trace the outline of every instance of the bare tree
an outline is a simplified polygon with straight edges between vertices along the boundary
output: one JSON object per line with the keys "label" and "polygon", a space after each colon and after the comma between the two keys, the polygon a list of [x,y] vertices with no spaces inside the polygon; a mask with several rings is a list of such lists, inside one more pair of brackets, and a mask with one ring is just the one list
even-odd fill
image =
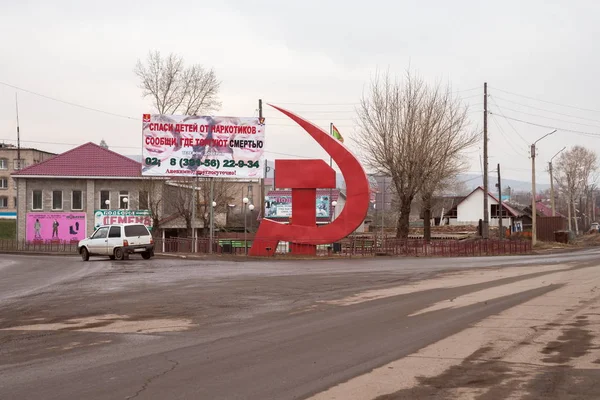
{"label": "bare tree", "polygon": [[155,238],[160,228],[160,222],[164,215],[164,193],[163,189],[165,180],[157,178],[143,178],[138,185],[139,195],[139,203],[138,205],[139,209],[146,209],[149,211],[152,222],[152,233]]}
{"label": "bare tree", "polygon": [[467,108],[462,105],[459,99],[454,97],[449,86],[443,88],[439,85],[431,86],[407,72],[404,82],[393,80],[388,72],[381,79],[378,75],[373,79],[357,110],[361,132],[357,141],[363,151],[366,163],[376,171],[392,177],[392,184],[397,194],[399,203],[396,236],[400,238],[408,238],[410,209],[415,196],[427,186],[431,188],[455,172],[450,167],[459,160],[463,151],[477,142],[480,134],[467,130]]}
{"label": "bare tree", "polygon": [[569,230],[571,230],[571,210],[573,211],[573,215],[575,226],[575,231],[578,232],[579,228],[577,217],[577,213],[576,200],[589,188],[590,180],[598,168],[596,153],[581,146],[574,146],[574,147],[560,154],[555,169],[556,170],[555,177],[559,189],[567,199],[567,206],[569,217]]}
{"label": "bare tree", "polygon": [[194,217],[194,178],[182,177],[170,181],[167,185],[165,196],[165,200],[168,204],[168,206],[176,216],[182,218],[185,223],[186,229],[186,236],[190,238],[193,237],[192,225]]}
{"label": "bare tree", "polygon": [[443,193],[453,187],[457,184],[457,175],[468,168],[467,164],[459,160],[450,160],[446,165],[442,165],[439,170],[432,174],[429,180],[424,182],[420,191],[422,204],[424,227],[423,232],[425,241],[431,241],[431,222],[432,200],[434,195]]}
{"label": "bare tree", "polygon": [[[227,209],[237,191],[235,183],[225,179],[213,179],[213,200],[216,204],[213,214],[217,212],[227,213]],[[211,202],[210,195],[210,178],[198,179],[197,185],[198,189],[198,199],[197,206],[198,214],[203,222],[203,236],[209,236],[210,221],[210,206]]]}
{"label": "bare tree", "polygon": [[208,112],[218,110],[221,105],[218,96],[220,84],[213,69],[208,70],[199,64],[186,66],[182,57],[172,53],[167,56],[163,57],[159,51],[150,51],[144,64],[140,59],[133,70],[140,80],[143,97],[151,97],[153,105],[160,115],[172,114],[195,115],[201,112]]}

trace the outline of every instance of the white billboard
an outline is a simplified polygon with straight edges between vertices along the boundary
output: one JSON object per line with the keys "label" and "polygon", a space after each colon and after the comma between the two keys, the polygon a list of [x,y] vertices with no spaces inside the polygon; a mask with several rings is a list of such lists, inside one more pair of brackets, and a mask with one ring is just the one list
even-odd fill
{"label": "white billboard", "polygon": [[262,178],[264,174],[264,162],[265,128],[264,121],[257,118],[196,116],[143,114],[142,176],[196,176],[226,178]]}

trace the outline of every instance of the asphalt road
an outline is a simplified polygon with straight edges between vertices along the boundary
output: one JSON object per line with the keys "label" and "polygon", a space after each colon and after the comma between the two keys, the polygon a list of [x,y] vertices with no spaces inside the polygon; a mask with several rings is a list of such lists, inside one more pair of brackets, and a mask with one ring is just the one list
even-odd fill
{"label": "asphalt road", "polygon": [[600,381],[600,357],[589,357],[600,344],[598,315],[600,288],[599,252],[589,251],[562,255],[449,259],[391,259],[258,262],[229,262],[171,259],[81,262],[78,258],[0,255],[0,399],[306,399],[368,399],[467,398],[492,399],[517,398],[600,399],[600,390],[582,383]]}

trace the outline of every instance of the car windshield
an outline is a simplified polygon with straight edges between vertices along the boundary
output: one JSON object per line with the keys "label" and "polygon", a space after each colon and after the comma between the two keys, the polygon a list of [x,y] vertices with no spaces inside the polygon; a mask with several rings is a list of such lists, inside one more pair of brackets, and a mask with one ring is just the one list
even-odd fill
{"label": "car windshield", "polygon": [[128,226],[125,226],[125,234],[127,237],[138,236],[148,236],[149,234],[148,230],[147,229],[144,225],[132,225]]}

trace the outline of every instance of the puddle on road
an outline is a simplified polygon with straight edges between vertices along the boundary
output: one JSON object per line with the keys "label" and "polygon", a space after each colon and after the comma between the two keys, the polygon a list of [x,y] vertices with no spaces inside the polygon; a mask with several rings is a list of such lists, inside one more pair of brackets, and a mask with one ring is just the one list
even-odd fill
{"label": "puddle on road", "polygon": [[185,331],[197,325],[188,319],[156,319],[132,320],[131,317],[123,315],[107,314],[105,315],[95,316],[83,318],[75,318],[55,323],[42,323],[5,328],[0,330],[9,331],[73,331],[86,332],[109,333],[151,333],[172,332]]}

